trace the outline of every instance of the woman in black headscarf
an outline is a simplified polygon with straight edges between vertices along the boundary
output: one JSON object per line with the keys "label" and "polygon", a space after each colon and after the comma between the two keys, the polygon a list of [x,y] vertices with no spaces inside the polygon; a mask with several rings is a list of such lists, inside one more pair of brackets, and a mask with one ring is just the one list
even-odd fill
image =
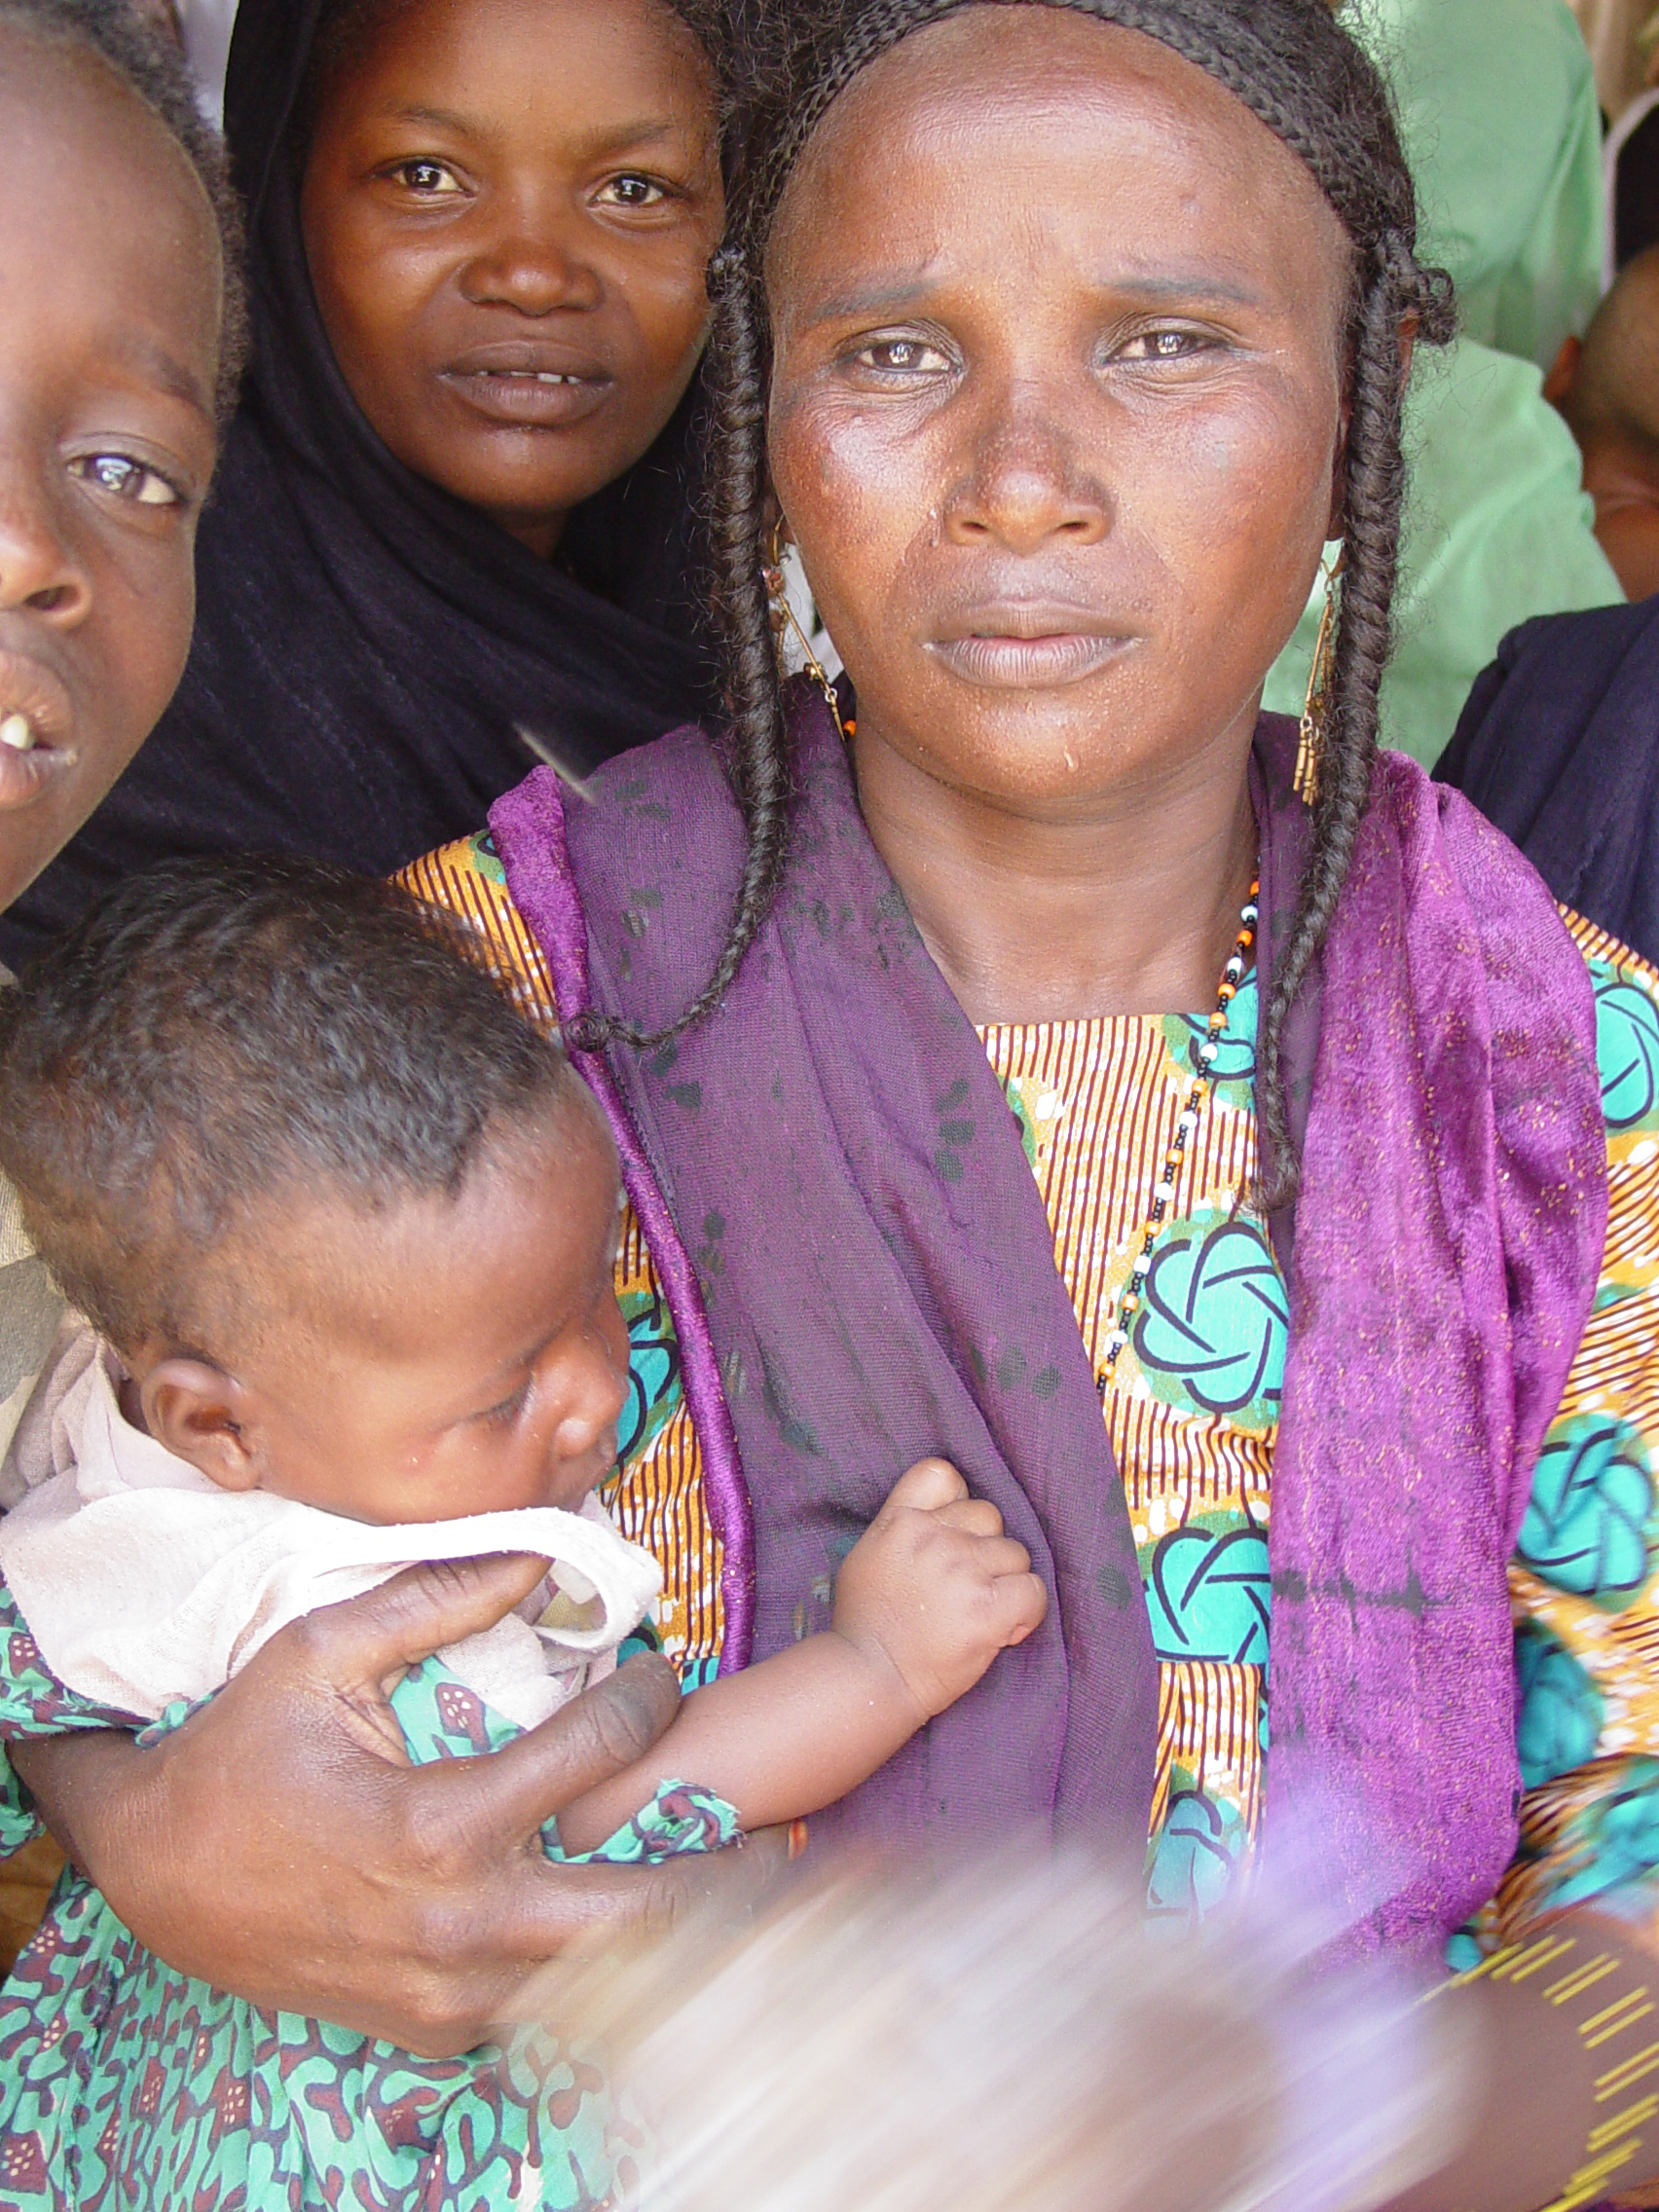
{"label": "woman in black headscarf", "polygon": [[707,258],[722,227],[717,79],[691,0],[241,0],[227,87],[227,133],[249,218],[255,362],[200,537],[198,638],[182,688],[138,763],[81,836],[6,919],[0,956],[26,954],[119,876],[162,855],[246,848],[299,852],[384,873],[470,826],[529,765],[521,726],[579,772],[707,709],[711,682],[688,550]]}

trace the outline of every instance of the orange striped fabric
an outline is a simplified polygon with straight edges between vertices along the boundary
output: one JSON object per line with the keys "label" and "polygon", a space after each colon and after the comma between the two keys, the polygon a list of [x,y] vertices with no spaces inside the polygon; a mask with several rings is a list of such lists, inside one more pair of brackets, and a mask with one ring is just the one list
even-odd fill
{"label": "orange striped fabric", "polygon": [[[677,1386],[603,1495],[621,1532],[650,1550],[665,1571],[656,1623],[662,1646],[689,1684],[701,1679],[718,1665],[724,1635],[719,1576],[724,1555],[706,1509],[700,1453],[694,1429]],[[511,901],[502,867],[486,835],[460,842],[424,857],[396,879],[416,898],[461,920],[476,941],[479,959],[533,1021],[545,1028],[556,1028],[556,1005],[546,962]],[[616,1270],[617,1298],[634,1333],[639,1315],[651,1313],[659,1340],[672,1351],[673,1321],[631,1209],[625,1216]]]}
{"label": "orange striped fabric", "polygon": [[[1149,1217],[1153,1191],[1194,1082],[1189,1051],[1199,1023],[1132,1015],[984,1029],[981,1039],[1017,1122],[1053,1230],[1055,1259],[1097,1377],[1104,1378],[1104,1346]],[[1154,1909],[1184,1916],[1199,1911],[1224,1888],[1256,1832],[1260,1818],[1264,1669],[1258,1662],[1168,1657],[1161,1651],[1160,1719],[1151,1829],[1150,1893]],[[1210,1412],[1145,1373],[1132,1341],[1104,1392],[1104,1412],[1145,1576],[1164,1537],[1188,1529],[1214,1539],[1268,1527],[1274,1417],[1256,1404],[1229,1417]],[[1177,1173],[1168,1221],[1219,1223],[1244,1217],[1257,1163],[1253,1089],[1247,1076],[1213,1087]],[[1255,993],[1247,985],[1228,1033],[1235,1042],[1253,1028]]]}

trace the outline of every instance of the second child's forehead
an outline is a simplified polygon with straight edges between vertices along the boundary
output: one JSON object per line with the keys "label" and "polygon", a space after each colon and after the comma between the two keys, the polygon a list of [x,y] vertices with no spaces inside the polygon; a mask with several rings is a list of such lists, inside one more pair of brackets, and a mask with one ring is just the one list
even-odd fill
{"label": "second child's forehead", "polygon": [[[218,230],[203,187],[185,155],[162,125],[96,56],[0,23],[0,287],[8,311],[81,328],[85,343],[139,381],[170,386],[211,418],[222,294]],[[60,356],[59,377],[74,364]]]}
{"label": "second child's forehead", "polygon": [[1060,237],[1074,258],[1081,247],[1099,279],[1208,276],[1234,288],[1285,299],[1304,290],[1313,269],[1345,290],[1346,244],[1341,226],[1305,166],[1226,90],[1154,39],[1054,5],[969,7],[903,42],[863,72],[833,105],[807,143],[783,195],[767,254],[767,289],[781,333],[798,314],[816,315],[853,296],[845,274],[889,262],[893,276],[946,281],[959,265],[1016,246],[1033,271]]}

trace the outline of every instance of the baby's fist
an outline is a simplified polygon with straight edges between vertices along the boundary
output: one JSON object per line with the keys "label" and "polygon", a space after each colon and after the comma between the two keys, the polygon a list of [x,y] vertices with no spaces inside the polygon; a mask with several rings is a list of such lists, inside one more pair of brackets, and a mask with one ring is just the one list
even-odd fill
{"label": "baby's fist", "polygon": [[1025,1547],[1006,1534],[999,1510],[987,1500],[973,1498],[959,1471],[940,1458],[919,1461],[903,1476],[869,1529],[848,1556],[836,1584],[834,1629],[865,1648],[879,1647],[927,1717],[942,1711],[972,1687],[1001,1649],[1024,1641],[1043,1620],[1049,1599]]}

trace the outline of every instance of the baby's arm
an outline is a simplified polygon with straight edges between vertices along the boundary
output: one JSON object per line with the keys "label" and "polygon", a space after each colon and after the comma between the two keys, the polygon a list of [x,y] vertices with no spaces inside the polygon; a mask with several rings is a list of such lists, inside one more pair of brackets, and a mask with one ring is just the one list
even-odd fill
{"label": "baby's arm", "polygon": [[840,1569],[831,1627],[766,1661],[692,1693],[647,1756],[559,1813],[557,1825],[566,1852],[593,1850],[649,1802],[662,1782],[682,1779],[729,1801],[747,1830],[808,1815],[838,1799],[879,1768],[917,1731],[974,1685],[1001,1648],[1022,1641],[1043,1619],[1048,1597],[1023,1546],[1006,1535],[996,1507],[971,1497],[962,1477],[943,1460],[929,1459],[906,1472]]}

